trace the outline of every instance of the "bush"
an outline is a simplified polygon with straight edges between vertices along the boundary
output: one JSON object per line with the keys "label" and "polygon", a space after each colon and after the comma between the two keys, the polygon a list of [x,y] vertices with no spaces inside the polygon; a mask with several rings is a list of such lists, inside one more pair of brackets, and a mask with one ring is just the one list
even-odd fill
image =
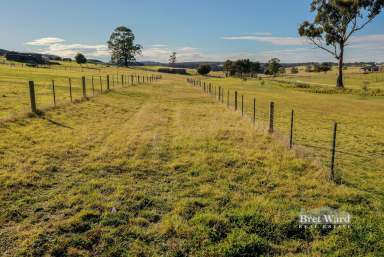
{"label": "bush", "polygon": [[78,64],[82,64],[87,62],[87,60],[83,54],[79,53],[75,56],[75,59]]}
{"label": "bush", "polygon": [[292,67],[291,70],[291,74],[297,74],[299,71],[297,67]]}
{"label": "bush", "polygon": [[197,70],[197,72],[201,75],[207,75],[211,70],[211,69],[210,65],[206,64],[203,64],[199,66]]}

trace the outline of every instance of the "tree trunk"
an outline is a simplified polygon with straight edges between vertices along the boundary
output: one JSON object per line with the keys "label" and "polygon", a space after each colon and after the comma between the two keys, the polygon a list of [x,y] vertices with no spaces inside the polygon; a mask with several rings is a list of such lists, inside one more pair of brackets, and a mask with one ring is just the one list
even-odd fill
{"label": "tree trunk", "polygon": [[128,58],[126,57],[124,57],[124,64],[127,68],[128,66]]}
{"label": "tree trunk", "polygon": [[340,89],[344,89],[343,76],[343,61],[344,45],[342,44],[340,44],[340,53],[338,67],[338,74],[337,83],[336,87]]}

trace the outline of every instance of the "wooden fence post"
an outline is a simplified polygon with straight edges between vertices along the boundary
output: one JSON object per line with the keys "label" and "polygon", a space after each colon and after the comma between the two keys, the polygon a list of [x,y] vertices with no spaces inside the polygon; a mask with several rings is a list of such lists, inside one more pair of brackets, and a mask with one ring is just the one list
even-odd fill
{"label": "wooden fence post", "polygon": [[333,134],[332,148],[331,153],[331,162],[329,178],[332,181],[336,180],[335,179],[335,174],[334,170],[335,162],[336,144],[337,125],[337,124],[335,121],[334,125]]}
{"label": "wooden fence post", "polygon": [[294,118],[294,110],[292,110],[291,112],[291,116],[290,131],[290,136],[289,145],[290,149],[292,148],[293,144],[293,134]]}
{"label": "wooden fence post", "polygon": [[124,75],[121,75],[121,82],[123,88],[124,86]]}
{"label": "wooden fence post", "polygon": [[92,85],[92,94],[94,97],[95,93],[94,82],[94,78],[92,75],[92,81],[91,79]]}
{"label": "wooden fence post", "polygon": [[55,107],[56,105],[56,100],[55,87],[55,83],[53,79],[52,82],[52,87],[53,101]]}
{"label": "wooden fence post", "polygon": [[133,87],[134,83],[134,78],[132,74],[131,76],[131,84]]}
{"label": "wooden fence post", "polygon": [[274,102],[270,102],[269,118],[269,129],[268,131],[269,133],[273,133],[274,129]]}
{"label": "wooden fence post", "polygon": [[70,100],[72,102],[73,102],[72,89],[71,78],[68,78],[69,86]]}
{"label": "wooden fence post", "polygon": [[235,91],[235,111],[237,111],[237,91]]}
{"label": "wooden fence post", "polygon": [[230,95],[229,88],[227,91],[227,107],[229,107],[229,103]]}
{"label": "wooden fence post", "polygon": [[103,93],[103,89],[102,78],[103,77],[99,76],[100,86],[100,93],[102,94]]}
{"label": "wooden fence post", "polygon": [[253,122],[255,125],[256,117],[256,98],[254,98],[253,101]]}
{"label": "wooden fence post", "polygon": [[36,114],[37,112],[36,103],[35,92],[34,81],[29,81],[29,91],[31,107],[31,112]]}
{"label": "wooden fence post", "polygon": [[241,100],[241,113],[243,117],[244,114],[244,97],[242,94],[241,98],[242,102]]}
{"label": "wooden fence post", "polygon": [[83,98],[86,98],[86,85],[85,76],[83,76],[82,79],[82,88]]}
{"label": "wooden fence post", "polygon": [[111,90],[110,89],[110,78],[108,74],[107,76],[107,91]]}

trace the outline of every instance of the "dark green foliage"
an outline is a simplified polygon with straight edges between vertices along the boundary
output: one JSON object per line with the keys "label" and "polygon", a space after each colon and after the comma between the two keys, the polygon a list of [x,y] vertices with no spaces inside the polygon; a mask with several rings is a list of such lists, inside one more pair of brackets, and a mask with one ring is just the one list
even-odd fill
{"label": "dark green foliage", "polygon": [[315,63],[312,65],[307,65],[306,68],[306,72],[326,72],[332,70],[332,64],[327,62],[323,62],[325,63]]}
{"label": "dark green foliage", "polygon": [[134,34],[131,30],[124,26],[120,26],[115,29],[112,33],[108,42],[108,48],[112,51],[111,61],[117,64],[127,66],[132,63],[136,61],[135,56],[141,53],[142,46],[138,44],[134,44],[134,40],[135,38]]}
{"label": "dark green foliage", "polygon": [[169,59],[169,63],[172,65],[174,65],[176,62],[176,52],[174,52],[170,55]]}
{"label": "dark green foliage", "polygon": [[178,68],[159,68],[158,71],[159,72],[165,73],[180,74],[184,75],[188,73],[187,72],[186,69]]}
{"label": "dark green foliage", "polygon": [[248,59],[242,59],[235,61],[227,60],[224,64],[223,68],[226,74],[226,76],[232,76],[237,74],[241,75],[243,74],[256,73],[260,73],[261,71],[261,67],[259,62],[252,62]]}
{"label": "dark green foliage", "polygon": [[313,65],[313,71],[316,72],[326,72],[331,70],[332,68],[331,64],[329,63],[323,62],[325,63],[317,64],[317,63]]}
{"label": "dark green foliage", "polygon": [[266,74],[271,75],[276,75],[278,73],[281,66],[280,64],[280,60],[277,58],[271,58],[273,59],[269,60],[267,67]]}
{"label": "dark green foliage", "polygon": [[197,72],[201,75],[207,75],[211,70],[211,69],[210,65],[206,64],[202,64],[198,67]]}
{"label": "dark green foliage", "polygon": [[81,53],[77,53],[75,57],[76,62],[79,64],[83,64],[87,62],[87,60],[83,54]]}

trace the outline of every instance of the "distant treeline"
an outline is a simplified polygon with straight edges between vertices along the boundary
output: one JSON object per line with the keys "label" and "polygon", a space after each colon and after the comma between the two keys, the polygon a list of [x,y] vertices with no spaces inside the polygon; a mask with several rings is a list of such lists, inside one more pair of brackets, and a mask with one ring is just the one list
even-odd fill
{"label": "distant treeline", "polygon": [[226,75],[226,76],[230,76],[248,74],[252,73],[253,74],[261,73],[265,70],[264,69],[259,62],[253,62],[248,59],[243,59],[235,61],[227,60],[223,65],[223,69]]}
{"label": "distant treeline", "polygon": [[184,75],[188,73],[187,72],[186,69],[178,68],[169,68],[163,67],[165,68],[159,68],[158,71],[159,72],[165,73],[180,74]]}

